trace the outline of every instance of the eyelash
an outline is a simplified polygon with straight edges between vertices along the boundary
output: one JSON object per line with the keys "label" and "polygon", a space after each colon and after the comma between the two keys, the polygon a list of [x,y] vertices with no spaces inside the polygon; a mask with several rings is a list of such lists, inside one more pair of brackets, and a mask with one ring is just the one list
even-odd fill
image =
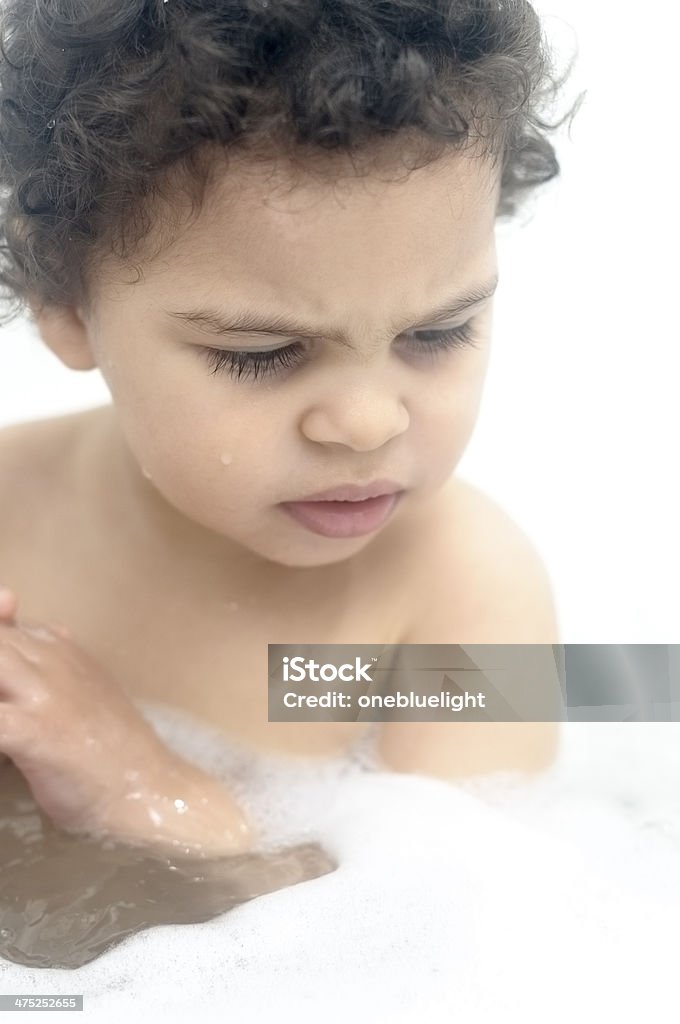
{"label": "eyelash", "polygon": [[[243,378],[257,380],[259,371],[264,376],[275,374],[279,367],[297,365],[298,357],[304,347],[297,343],[268,352],[244,352],[218,349],[201,346],[200,351],[205,355],[213,369],[213,375],[223,371],[239,381]],[[476,331],[474,327],[475,321],[471,320],[459,327],[440,331],[421,331],[416,333],[436,335],[438,340],[422,342],[416,346],[420,351],[438,354],[448,350],[480,347],[475,344]]]}

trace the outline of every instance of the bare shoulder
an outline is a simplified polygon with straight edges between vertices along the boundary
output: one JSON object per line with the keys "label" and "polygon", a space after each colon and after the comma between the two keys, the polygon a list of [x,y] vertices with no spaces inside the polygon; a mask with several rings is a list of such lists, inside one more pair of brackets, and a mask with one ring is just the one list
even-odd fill
{"label": "bare shoulder", "polygon": [[61,418],[52,418],[14,423],[0,428],[0,471],[4,477],[20,466],[27,456],[34,456],[44,449],[43,441],[53,436],[54,430],[49,430],[52,425],[58,424]]}
{"label": "bare shoulder", "polygon": [[516,553],[534,556],[535,560],[540,561],[536,547],[527,534],[502,506],[474,485],[464,480],[454,478],[442,493],[442,500],[438,513],[439,518],[437,535],[446,552],[454,554],[459,564],[482,568],[491,560],[494,568],[501,571],[504,564],[514,558]]}
{"label": "bare shoulder", "polygon": [[497,502],[469,482],[453,478],[442,491],[434,511],[418,582],[418,607],[404,643],[559,643],[559,630],[552,586],[548,571],[536,547],[527,534]]}
{"label": "bare shoulder", "polygon": [[[431,511],[410,602],[411,620],[400,641],[407,644],[560,644],[558,626],[551,583],[544,563],[528,535],[499,504],[468,482],[453,479],[441,493]],[[501,771],[534,774],[552,766],[559,750],[558,722],[440,722],[396,721],[383,724],[377,752],[388,770],[424,774],[449,780]],[[560,708],[561,690],[550,648],[540,648],[545,661],[545,691],[554,695],[556,708]]]}
{"label": "bare shoulder", "polygon": [[11,543],[13,524],[20,528],[27,516],[38,515],[63,480],[67,458],[89,411],[12,424],[0,429],[0,525],[7,541]]}
{"label": "bare shoulder", "polygon": [[19,476],[24,480],[34,467],[43,469],[53,463],[55,458],[66,451],[95,410],[86,410],[78,412],[40,419],[10,424],[0,429],[0,480],[4,481],[18,482]]}

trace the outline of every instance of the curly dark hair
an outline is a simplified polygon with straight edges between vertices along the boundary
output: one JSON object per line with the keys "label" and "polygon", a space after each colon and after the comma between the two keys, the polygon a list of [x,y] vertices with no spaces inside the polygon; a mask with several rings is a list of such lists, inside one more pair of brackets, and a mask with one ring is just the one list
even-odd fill
{"label": "curly dark hair", "polygon": [[[451,151],[475,146],[475,155],[502,162],[498,217],[514,216],[520,197],[561,172],[548,134],[574,114],[581,100],[555,124],[540,118],[549,93],[554,98],[572,70],[558,77],[539,17],[528,0],[2,0],[0,21],[0,237],[1,327],[28,310],[39,314],[45,307],[78,306],[90,311],[98,271],[107,257],[138,258],[151,235],[171,236],[180,221],[178,194],[190,199],[192,215],[200,213],[206,189],[231,153],[244,152],[263,161],[282,155],[308,173],[319,157],[342,153],[366,165],[389,148],[390,164],[422,167]],[[340,161],[323,160],[325,178],[339,174]]]}

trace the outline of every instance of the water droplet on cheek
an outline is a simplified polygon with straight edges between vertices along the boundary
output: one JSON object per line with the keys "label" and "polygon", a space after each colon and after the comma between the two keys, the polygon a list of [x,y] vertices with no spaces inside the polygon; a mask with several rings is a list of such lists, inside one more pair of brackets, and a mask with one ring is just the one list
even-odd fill
{"label": "water droplet on cheek", "polygon": [[220,461],[223,465],[227,465],[231,464],[233,456],[227,453],[223,453],[220,457]]}

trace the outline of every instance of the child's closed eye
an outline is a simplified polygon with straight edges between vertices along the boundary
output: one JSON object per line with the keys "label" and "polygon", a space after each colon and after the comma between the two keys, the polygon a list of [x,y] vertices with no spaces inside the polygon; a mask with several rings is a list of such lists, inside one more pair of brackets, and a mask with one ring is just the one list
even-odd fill
{"label": "child's closed eye", "polygon": [[[251,376],[256,380],[260,376],[276,373],[279,368],[294,366],[301,362],[304,351],[304,347],[299,341],[291,345],[267,351],[240,351],[199,346],[199,350],[213,368],[213,374],[225,372],[239,380]],[[440,330],[421,330],[413,333],[409,336],[416,339],[409,347],[418,354],[433,356],[447,351],[476,346],[475,320],[471,320],[457,327]]]}

